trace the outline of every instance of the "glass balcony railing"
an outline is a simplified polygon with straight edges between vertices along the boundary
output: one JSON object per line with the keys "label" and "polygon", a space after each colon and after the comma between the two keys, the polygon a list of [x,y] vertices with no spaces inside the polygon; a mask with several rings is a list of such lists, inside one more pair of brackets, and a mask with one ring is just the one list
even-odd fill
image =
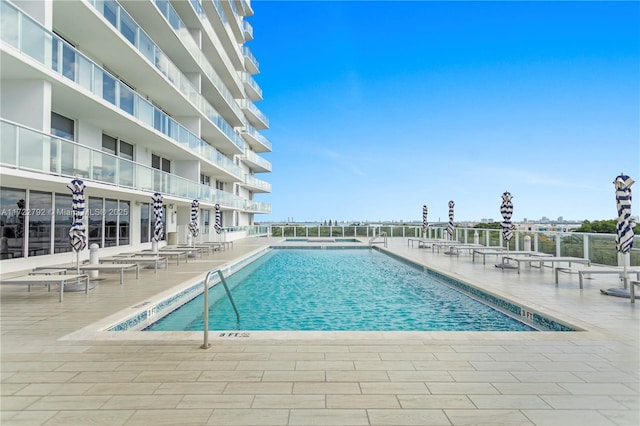
{"label": "glass balcony railing", "polygon": [[247,40],[251,40],[254,38],[253,35],[253,28],[249,22],[245,20],[243,22],[243,29],[246,41]]}
{"label": "glass balcony railing", "polygon": [[253,54],[247,46],[243,46],[242,51],[244,56],[249,59],[254,66],[256,70],[259,70],[259,64],[257,60]]}
{"label": "glass balcony railing", "polygon": [[[85,0],[109,22],[144,56],[149,60],[157,70],[205,116],[225,134],[235,144],[242,149],[242,143],[233,129],[208,102],[191,83],[191,82],[169,58],[137,24],[123,8],[114,0]],[[242,118],[242,112],[232,95],[203,54],[197,47],[188,30],[171,5],[165,0],[156,0],[155,4],[173,29],[207,76],[225,99],[236,115]]]}
{"label": "glass balcony railing", "polygon": [[272,167],[271,163],[262,157],[258,155],[254,152],[247,149],[244,156],[245,156],[246,160],[254,164],[258,165],[262,168],[266,170],[271,171]]}
{"label": "glass balcony railing", "polygon": [[254,188],[261,190],[265,192],[271,192],[271,184],[268,182],[258,179],[251,175],[246,175],[245,180],[245,184]]}
{"label": "glass balcony railing", "polygon": [[269,128],[269,121],[265,114],[259,109],[258,109],[254,103],[247,99],[240,99],[239,102],[241,107],[247,109],[259,119],[263,123]]}
{"label": "glass balcony railing", "polygon": [[[45,29],[6,0],[0,0],[0,18],[3,23],[0,32],[1,40],[52,70],[77,84],[82,88],[100,99],[106,100],[114,106],[136,118],[148,126],[157,130],[183,147],[215,165],[221,167],[242,181],[243,173],[239,167],[213,147],[201,139],[78,51],[72,46],[54,34]],[[244,150],[246,145],[234,132],[234,139],[240,139],[236,145]]]}
{"label": "glass balcony railing", "polygon": [[271,152],[272,148],[272,143],[265,136],[260,133],[252,126],[247,123],[246,125],[245,123],[245,132],[258,141],[264,146],[268,148]]}
{"label": "glass balcony railing", "polygon": [[263,206],[259,208],[253,206],[254,202],[200,183],[177,176],[64,139],[59,138],[18,125],[5,120],[0,120],[0,132],[2,136],[2,144],[0,144],[0,165],[60,176],[77,177],[133,189],[152,192],[157,192],[190,200],[196,199],[221,205],[232,209],[264,212],[268,209]]}
{"label": "glass balcony railing", "polygon": [[258,84],[255,80],[249,73],[245,72],[241,72],[241,78],[242,82],[247,84],[248,85],[258,94],[261,99],[262,97],[262,90]]}

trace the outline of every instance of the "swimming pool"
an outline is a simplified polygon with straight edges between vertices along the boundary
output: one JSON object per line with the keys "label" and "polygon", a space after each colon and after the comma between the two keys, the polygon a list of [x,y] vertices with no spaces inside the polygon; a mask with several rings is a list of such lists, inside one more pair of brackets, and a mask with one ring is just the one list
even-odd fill
{"label": "swimming pool", "polygon": [[[280,249],[271,250],[232,275],[227,280],[240,314],[239,324],[221,285],[214,286],[210,291],[209,325],[212,330],[244,330],[395,331],[532,331],[536,329],[494,308],[456,290],[451,286],[419,269],[376,250],[343,248],[339,250],[314,250]],[[203,330],[203,300],[201,295],[144,329],[148,331],[191,330]]]}
{"label": "swimming pool", "polygon": [[287,238],[282,241],[288,243],[298,243],[302,242],[313,243],[360,243],[363,242],[355,238],[339,237],[317,237],[313,238]]}

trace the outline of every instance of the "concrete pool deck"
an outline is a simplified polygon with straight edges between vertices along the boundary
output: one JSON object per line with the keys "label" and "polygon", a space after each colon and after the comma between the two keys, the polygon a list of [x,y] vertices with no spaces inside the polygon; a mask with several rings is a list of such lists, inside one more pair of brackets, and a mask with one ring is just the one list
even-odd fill
{"label": "concrete pool deck", "polygon": [[121,288],[118,274],[104,274],[93,291],[68,293],[60,304],[56,292],[34,287],[30,293],[22,286],[0,286],[1,368],[1,425],[373,425],[452,425],[475,424],[544,425],[638,425],[640,421],[640,303],[630,304],[630,300],[600,295],[599,288],[620,287],[616,276],[595,276],[579,289],[577,275],[562,276],[557,287],[552,270],[523,267],[521,274],[472,261],[470,255],[451,256],[409,246],[404,238],[389,238],[389,250],[578,326],[587,331],[573,332],[525,332],[284,333],[219,336],[212,332],[211,349],[200,349],[202,338],[72,340],[64,337],[221,265],[282,239],[259,238],[236,241],[233,248],[160,271],[141,270],[139,280],[130,279]]}

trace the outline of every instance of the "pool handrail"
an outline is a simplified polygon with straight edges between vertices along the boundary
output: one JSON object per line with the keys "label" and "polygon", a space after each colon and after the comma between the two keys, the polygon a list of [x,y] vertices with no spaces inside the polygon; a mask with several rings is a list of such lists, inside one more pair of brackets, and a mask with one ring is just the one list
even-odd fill
{"label": "pool handrail", "polygon": [[228,297],[231,303],[236,315],[238,324],[240,320],[240,316],[225,279],[221,269],[215,269],[208,272],[203,283],[204,285],[204,309],[203,316],[204,322],[203,345],[200,347],[203,349],[207,349],[211,346],[208,341],[208,321],[209,317],[208,312],[209,312],[208,293],[209,288],[208,283],[211,276],[217,272],[222,283],[224,287]]}

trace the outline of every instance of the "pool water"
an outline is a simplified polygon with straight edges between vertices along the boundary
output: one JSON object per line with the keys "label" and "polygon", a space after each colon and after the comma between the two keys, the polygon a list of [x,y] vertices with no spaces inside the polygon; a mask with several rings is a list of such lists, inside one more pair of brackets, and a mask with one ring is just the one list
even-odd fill
{"label": "pool water", "polygon": [[[441,283],[417,269],[375,250],[363,249],[313,250],[278,249],[273,250],[229,277],[227,281],[240,315],[239,323],[221,284],[210,289],[209,327],[213,330],[310,330],[325,331],[340,330],[363,331],[421,331],[438,330],[461,331],[530,331],[534,329]],[[200,296],[148,327],[147,331],[203,330],[203,295]]]}

